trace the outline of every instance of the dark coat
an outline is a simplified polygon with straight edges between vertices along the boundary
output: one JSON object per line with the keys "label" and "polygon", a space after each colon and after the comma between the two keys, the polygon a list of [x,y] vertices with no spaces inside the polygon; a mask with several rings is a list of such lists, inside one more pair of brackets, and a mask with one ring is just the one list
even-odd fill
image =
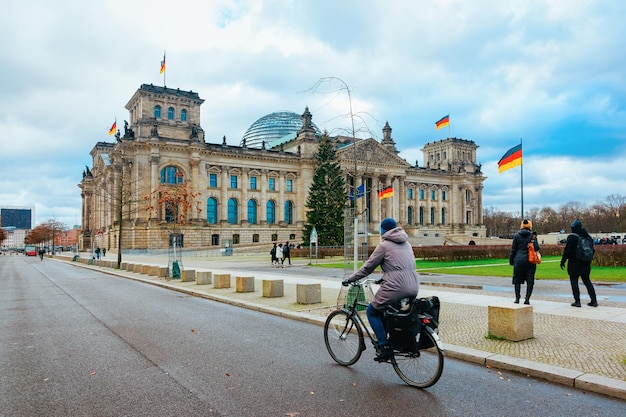
{"label": "dark coat", "polygon": [[[509,264],[514,266],[513,283],[516,284],[522,284],[524,281],[529,282],[534,282],[534,277],[536,270],[536,265],[529,262],[528,259],[528,244],[530,241],[533,233],[527,229],[520,229],[514,236],[509,258]],[[534,245],[535,251],[540,251],[540,246],[535,238]]]}
{"label": "dark coat", "polygon": [[398,227],[385,233],[382,237],[382,241],[376,248],[364,265],[347,279],[352,282],[364,278],[373,272],[376,267],[380,265],[384,273],[382,282],[371,303],[374,308],[381,310],[384,306],[406,297],[415,298],[419,290],[419,276],[417,272],[413,250],[408,240],[408,236],[402,228]]}
{"label": "dark coat", "polygon": [[591,267],[591,262],[587,262],[580,260],[576,257],[576,253],[579,237],[591,237],[585,228],[578,229],[572,229],[573,234],[568,235],[560,265],[564,267],[567,260],[567,271],[570,276],[578,276],[589,275]]}

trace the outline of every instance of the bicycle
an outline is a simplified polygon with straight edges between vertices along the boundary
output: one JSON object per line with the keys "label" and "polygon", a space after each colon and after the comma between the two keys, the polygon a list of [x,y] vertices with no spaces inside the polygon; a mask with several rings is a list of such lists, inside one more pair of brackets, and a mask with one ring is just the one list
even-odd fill
{"label": "bicycle", "polygon": [[[378,354],[378,345],[374,335],[365,323],[359,312],[364,310],[373,296],[370,284],[376,281],[370,278],[359,282],[352,283],[347,291],[343,287],[338,300],[338,308],[330,313],[324,325],[324,338],[327,349],[331,357],[339,364],[343,366],[351,366],[357,362],[366,348],[364,334],[367,335]],[[427,388],[435,384],[442,375],[444,363],[444,349],[436,331],[432,328],[433,316],[420,312],[417,316],[421,328],[415,339],[417,349],[405,349],[394,346],[394,359],[389,361],[397,374],[406,384],[420,388]],[[393,308],[389,311],[394,314],[392,310],[399,311]]]}

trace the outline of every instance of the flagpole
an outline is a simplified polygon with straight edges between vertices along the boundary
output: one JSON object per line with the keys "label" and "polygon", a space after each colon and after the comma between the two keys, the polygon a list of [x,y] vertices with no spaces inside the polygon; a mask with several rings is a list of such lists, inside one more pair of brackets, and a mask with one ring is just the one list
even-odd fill
{"label": "flagpole", "polygon": [[522,138],[520,138],[519,141],[520,147],[522,150],[522,162],[520,165],[520,186],[522,201],[522,220],[524,220],[524,148],[522,145]]}

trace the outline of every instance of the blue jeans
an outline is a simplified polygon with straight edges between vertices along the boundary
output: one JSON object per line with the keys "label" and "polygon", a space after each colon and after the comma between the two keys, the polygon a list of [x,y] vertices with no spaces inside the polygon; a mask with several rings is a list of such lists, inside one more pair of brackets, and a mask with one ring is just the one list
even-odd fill
{"label": "blue jeans", "polygon": [[383,321],[383,312],[376,309],[370,304],[369,304],[366,310],[366,315],[371,326],[376,336],[379,347],[389,343],[387,335]]}

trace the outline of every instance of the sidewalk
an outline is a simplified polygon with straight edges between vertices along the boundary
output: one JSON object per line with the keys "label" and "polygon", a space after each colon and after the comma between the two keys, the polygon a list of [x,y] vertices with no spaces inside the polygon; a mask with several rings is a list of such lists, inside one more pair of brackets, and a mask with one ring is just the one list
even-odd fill
{"label": "sidewalk", "polygon": [[[441,300],[440,325],[439,332],[448,356],[500,369],[517,371],[530,376],[619,398],[626,399],[626,308],[608,306],[573,308],[569,303],[532,299],[534,338],[518,342],[512,342],[485,338],[488,328],[488,306],[512,303],[511,294],[485,295],[484,291],[427,284],[428,278],[423,276],[420,297],[435,295]],[[94,266],[87,267],[127,278],[138,280],[194,295],[286,317],[322,325],[329,311],[335,309],[343,271],[305,267],[306,261],[299,260],[293,267],[281,269],[270,268],[265,257],[235,257],[184,258],[184,269],[231,274],[232,287],[228,289],[216,289],[212,286],[164,279],[127,271]],[[320,283],[322,288],[322,303],[313,305],[296,304],[296,283]],[[262,298],[262,283],[263,279],[283,279],[285,296],[277,298]],[[124,255],[123,262],[167,266],[167,256]],[[255,291],[247,293],[235,292],[234,278],[238,276],[255,276]]]}

